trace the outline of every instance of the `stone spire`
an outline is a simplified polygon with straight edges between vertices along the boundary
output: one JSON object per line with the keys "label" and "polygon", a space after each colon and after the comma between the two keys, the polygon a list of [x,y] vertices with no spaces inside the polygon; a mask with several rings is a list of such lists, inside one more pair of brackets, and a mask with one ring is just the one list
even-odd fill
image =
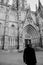
{"label": "stone spire", "polygon": [[22,9],[24,9],[24,1],[26,0],[22,0]]}
{"label": "stone spire", "polygon": [[31,12],[30,3],[29,5],[29,9]]}
{"label": "stone spire", "polygon": [[38,0],[38,11],[40,11],[42,6],[40,0]]}
{"label": "stone spire", "polygon": [[38,8],[36,3],[35,5],[36,9],[35,16],[37,16],[38,12]]}
{"label": "stone spire", "polygon": [[27,9],[27,13],[31,11],[30,4],[29,5],[26,9]]}
{"label": "stone spire", "polygon": [[36,7],[36,12],[38,8],[37,9],[37,4],[35,5]]}
{"label": "stone spire", "polygon": [[40,7],[41,3],[40,0],[38,0],[38,4]]}

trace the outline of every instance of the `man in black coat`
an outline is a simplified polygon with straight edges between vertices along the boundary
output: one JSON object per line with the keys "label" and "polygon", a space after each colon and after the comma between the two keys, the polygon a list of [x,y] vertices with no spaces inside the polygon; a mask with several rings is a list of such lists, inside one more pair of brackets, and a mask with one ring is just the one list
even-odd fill
{"label": "man in black coat", "polygon": [[23,58],[24,63],[28,65],[36,65],[37,62],[35,54],[35,50],[27,44],[27,47],[24,49]]}

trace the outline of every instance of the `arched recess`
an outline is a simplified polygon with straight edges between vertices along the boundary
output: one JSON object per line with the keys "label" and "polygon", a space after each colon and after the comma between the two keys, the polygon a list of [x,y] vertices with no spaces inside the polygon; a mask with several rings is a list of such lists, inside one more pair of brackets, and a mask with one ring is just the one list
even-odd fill
{"label": "arched recess", "polygon": [[28,24],[28,25],[24,27],[23,32],[23,37],[24,41],[26,39],[31,39],[31,41],[34,45],[34,43],[39,43],[40,34],[39,33],[35,28],[35,27],[30,24]]}
{"label": "arched recess", "polygon": [[12,49],[12,50],[16,48],[17,42],[16,40],[17,34],[16,24],[11,22],[8,23],[8,28],[6,32],[7,32],[7,36],[5,38],[5,46],[4,44],[5,48],[6,49]]}

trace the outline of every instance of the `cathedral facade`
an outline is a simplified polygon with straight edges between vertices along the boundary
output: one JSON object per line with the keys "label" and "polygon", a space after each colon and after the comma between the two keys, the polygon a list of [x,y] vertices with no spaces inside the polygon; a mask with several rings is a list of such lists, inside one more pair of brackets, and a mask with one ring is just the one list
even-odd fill
{"label": "cathedral facade", "polygon": [[[24,49],[25,45],[25,42],[28,41],[28,44],[30,39],[32,45],[34,46],[38,46],[42,45],[43,46],[43,7],[40,2],[40,0],[39,1],[39,7],[36,7],[36,11],[34,12],[33,10],[32,12],[30,6],[26,7],[26,5],[25,0],[15,0],[17,1],[13,0],[13,1],[12,5],[9,5],[9,2],[6,0],[3,1],[3,0],[2,1],[0,0],[0,48],[3,49],[8,49],[6,50],[15,49],[20,49],[20,50]],[[41,37],[41,41],[42,43],[40,43],[40,39]]]}

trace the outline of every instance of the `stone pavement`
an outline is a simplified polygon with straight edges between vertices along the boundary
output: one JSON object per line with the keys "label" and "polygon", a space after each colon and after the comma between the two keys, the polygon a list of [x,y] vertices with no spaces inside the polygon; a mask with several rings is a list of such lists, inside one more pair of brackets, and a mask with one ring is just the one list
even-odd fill
{"label": "stone pavement", "polygon": [[[0,65],[25,65],[23,62],[23,53],[13,52],[14,51],[8,52],[4,52],[0,51]],[[43,52],[41,51],[37,51],[39,52],[36,52],[37,64],[38,65],[43,65]]]}

